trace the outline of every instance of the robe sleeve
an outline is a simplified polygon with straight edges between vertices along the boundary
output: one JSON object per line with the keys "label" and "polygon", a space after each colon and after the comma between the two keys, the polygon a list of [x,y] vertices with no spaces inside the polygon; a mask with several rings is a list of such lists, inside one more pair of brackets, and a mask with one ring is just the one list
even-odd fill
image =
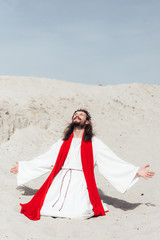
{"label": "robe sleeve", "polygon": [[62,140],[60,138],[56,143],[51,146],[48,151],[36,157],[29,161],[19,161],[19,167],[17,177],[17,186],[22,185],[29,181],[30,181],[52,170],[53,167],[56,161],[59,151],[60,148],[62,144]]}
{"label": "robe sleeve", "polygon": [[114,188],[116,188],[119,192],[124,193],[139,180],[140,177],[136,175],[139,168],[138,166],[135,166],[125,161],[120,158],[107,146],[100,140],[97,138],[94,139],[95,157],[95,165],[97,165],[100,173],[112,184]]}

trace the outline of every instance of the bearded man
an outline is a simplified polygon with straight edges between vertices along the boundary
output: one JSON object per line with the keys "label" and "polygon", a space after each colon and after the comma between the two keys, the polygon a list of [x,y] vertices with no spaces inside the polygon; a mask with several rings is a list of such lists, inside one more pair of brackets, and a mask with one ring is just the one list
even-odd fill
{"label": "bearded man", "polygon": [[10,172],[17,175],[17,185],[22,185],[50,171],[51,172],[49,176],[42,186],[34,196],[29,203],[21,204],[21,212],[31,220],[39,220],[41,215],[47,216],[86,219],[95,216],[105,215],[108,210],[107,205],[101,201],[97,188],[94,175],[94,167],[97,166],[100,172],[119,192],[124,193],[137,182],[140,177],[147,179],[152,177],[154,173],[146,169],[149,165],[142,167],[135,166],[121,159],[107,146],[93,134],[92,127],[91,117],[88,111],[84,109],[80,109],[75,111],[72,117],[72,121],[64,132],[64,138],[59,140],[50,147],[49,151],[29,161],[21,161],[15,166],[11,168]]}

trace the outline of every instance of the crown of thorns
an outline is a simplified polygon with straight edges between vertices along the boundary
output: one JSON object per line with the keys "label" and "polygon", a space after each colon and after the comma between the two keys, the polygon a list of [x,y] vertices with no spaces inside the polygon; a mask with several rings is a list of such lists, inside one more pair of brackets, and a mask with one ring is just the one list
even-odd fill
{"label": "crown of thorns", "polygon": [[75,113],[80,111],[85,113],[87,117],[87,120],[91,120],[91,114],[85,109],[78,109],[73,113],[72,117],[72,119]]}

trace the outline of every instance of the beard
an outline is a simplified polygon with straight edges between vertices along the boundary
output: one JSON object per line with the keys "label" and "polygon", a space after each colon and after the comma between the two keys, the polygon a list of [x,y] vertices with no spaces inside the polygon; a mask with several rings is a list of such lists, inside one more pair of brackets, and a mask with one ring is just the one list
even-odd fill
{"label": "beard", "polygon": [[85,125],[86,121],[82,122],[81,121],[77,122],[72,121],[72,125],[74,129],[74,127],[78,127],[82,129],[86,126]]}

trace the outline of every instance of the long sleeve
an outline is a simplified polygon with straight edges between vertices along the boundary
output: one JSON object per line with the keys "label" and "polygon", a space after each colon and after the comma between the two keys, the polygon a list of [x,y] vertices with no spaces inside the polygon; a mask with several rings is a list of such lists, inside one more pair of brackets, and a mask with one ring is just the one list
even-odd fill
{"label": "long sleeve", "polygon": [[23,184],[36,178],[52,170],[53,167],[57,158],[59,151],[60,148],[62,144],[62,140],[60,138],[56,143],[51,146],[48,151],[43,154],[36,157],[29,161],[19,161],[19,170],[17,176],[17,184],[18,186]]}
{"label": "long sleeve", "polygon": [[94,137],[93,143],[95,159],[95,165],[97,165],[100,172],[119,192],[124,193],[133,185],[137,182],[139,178],[136,174],[139,168],[139,167],[133,165],[121,159],[107,146],[100,140],[98,138]]}

